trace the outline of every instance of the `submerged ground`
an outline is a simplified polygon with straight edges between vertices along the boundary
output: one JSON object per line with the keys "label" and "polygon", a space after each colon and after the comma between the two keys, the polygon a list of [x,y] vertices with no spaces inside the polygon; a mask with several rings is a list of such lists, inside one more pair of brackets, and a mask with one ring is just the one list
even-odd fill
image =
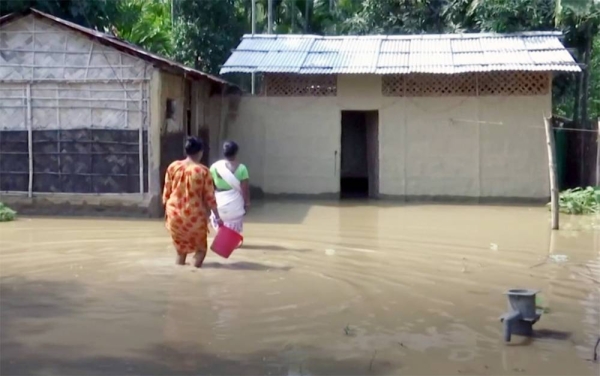
{"label": "submerged ground", "polygon": [[[247,221],[245,248],[235,252],[229,261],[210,254],[203,270],[174,266],[174,251],[161,221],[98,219],[23,218],[0,226],[0,373],[4,375],[210,375],[382,375],[387,374],[568,375],[598,375],[600,367],[591,361],[594,345],[600,333],[600,221],[590,217],[562,217],[562,230],[551,237],[548,212],[542,208],[462,206],[338,204],[270,203],[254,208]],[[498,318],[506,309],[505,290],[517,287],[540,288],[541,304],[549,310],[536,325],[536,339],[514,337],[510,345],[502,342],[502,328]]]}

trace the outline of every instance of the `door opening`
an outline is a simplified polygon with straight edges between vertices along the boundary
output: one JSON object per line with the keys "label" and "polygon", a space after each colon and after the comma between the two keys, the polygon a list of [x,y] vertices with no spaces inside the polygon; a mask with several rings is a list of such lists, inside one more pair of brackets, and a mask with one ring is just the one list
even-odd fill
{"label": "door opening", "polygon": [[201,161],[201,163],[205,165],[206,166],[210,166],[210,133],[208,127],[203,127],[199,129],[199,133],[198,135],[199,137],[202,141],[204,145],[204,149],[203,154]]}
{"label": "door opening", "polygon": [[378,141],[378,111],[342,111],[341,154],[340,185],[340,198],[374,198],[378,196],[379,162]]}

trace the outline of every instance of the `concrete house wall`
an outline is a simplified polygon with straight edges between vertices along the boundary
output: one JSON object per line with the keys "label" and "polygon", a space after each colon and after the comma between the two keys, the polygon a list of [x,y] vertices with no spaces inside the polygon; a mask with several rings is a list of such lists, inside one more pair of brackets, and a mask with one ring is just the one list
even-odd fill
{"label": "concrete house wall", "polygon": [[387,97],[382,95],[382,75],[337,75],[337,96],[315,97],[288,97],[244,96],[241,101],[237,119],[230,126],[228,136],[241,142],[241,155],[250,170],[252,184],[267,194],[280,195],[336,195],[339,191],[341,120],[341,110],[379,110],[379,192],[381,196],[430,198],[505,199],[545,199],[549,194],[549,184],[543,116],[551,114],[551,95],[549,91],[542,95],[405,97]]}

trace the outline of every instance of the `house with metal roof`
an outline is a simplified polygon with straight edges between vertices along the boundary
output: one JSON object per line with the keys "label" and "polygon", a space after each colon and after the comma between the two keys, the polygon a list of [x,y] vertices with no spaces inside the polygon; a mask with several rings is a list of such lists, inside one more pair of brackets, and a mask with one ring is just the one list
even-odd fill
{"label": "house with metal roof", "polygon": [[527,200],[548,198],[549,189],[545,135],[543,117],[551,115],[552,103],[551,91],[554,72],[579,72],[580,68],[560,41],[560,34],[553,32],[528,32],[516,34],[472,34],[373,36],[246,35],[223,66],[221,73],[253,73],[261,79],[255,95],[245,95],[239,105],[237,119],[228,127],[228,135],[241,142],[243,157],[252,172],[252,183],[268,194],[424,198],[483,200]]}
{"label": "house with metal roof", "polygon": [[116,37],[72,23],[32,9],[24,13],[13,14],[0,18],[0,200],[8,203],[20,210],[49,211],[54,212],[58,209],[114,210],[160,215],[162,208],[160,198],[165,170],[169,163],[183,156],[183,142],[187,134],[202,135],[215,154],[228,115],[229,101],[228,92],[238,88],[228,82],[149,52]]}

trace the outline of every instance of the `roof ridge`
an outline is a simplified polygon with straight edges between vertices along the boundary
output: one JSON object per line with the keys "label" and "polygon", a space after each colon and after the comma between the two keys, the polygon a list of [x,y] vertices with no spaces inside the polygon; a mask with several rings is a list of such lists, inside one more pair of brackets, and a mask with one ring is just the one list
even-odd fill
{"label": "roof ridge", "polygon": [[518,37],[522,38],[535,37],[559,37],[564,34],[560,31],[523,31],[525,32],[502,33],[485,32],[479,33],[458,33],[436,34],[380,34],[358,35],[326,35],[304,34],[244,34],[243,39],[309,39],[332,40],[357,39],[379,39],[388,40],[407,39],[411,40],[416,39],[470,39],[493,38],[511,38]]}

